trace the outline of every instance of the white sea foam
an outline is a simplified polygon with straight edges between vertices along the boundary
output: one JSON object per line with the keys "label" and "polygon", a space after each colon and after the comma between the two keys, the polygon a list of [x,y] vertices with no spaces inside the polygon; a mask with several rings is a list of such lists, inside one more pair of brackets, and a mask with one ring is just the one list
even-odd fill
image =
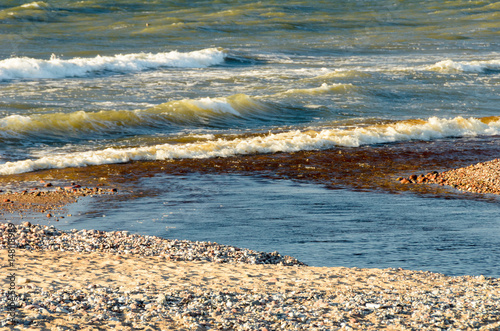
{"label": "white sea foam", "polygon": [[307,89],[290,89],[282,93],[285,94],[289,94],[293,95],[294,94],[313,95],[324,94],[330,92],[336,91],[343,92],[347,90],[349,88],[353,88],[352,84],[329,84],[323,83],[321,86]]}
{"label": "white sea foam", "polygon": [[162,53],[145,53],[123,54],[112,56],[98,56],[91,58],[83,58],[61,59],[54,55],[48,60],[37,59],[25,57],[14,57],[0,61],[0,79],[32,79],[55,78],[78,77],[89,75],[90,73],[106,71],[119,72],[131,72],[162,67],[197,68],[202,68],[223,63],[225,58],[225,53],[222,49],[210,48],[206,49],[185,53],[175,51]]}
{"label": "white sea foam", "polygon": [[474,61],[462,61],[444,60],[434,64],[425,68],[429,70],[447,73],[448,72],[455,72],[476,73],[480,73],[486,70],[500,70],[500,60]]}
{"label": "white sea foam", "polygon": [[37,8],[48,7],[47,3],[40,1],[36,1],[38,2],[34,2],[21,5],[20,7],[25,8]]}
{"label": "white sea foam", "polygon": [[190,100],[191,104],[204,110],[208,110],[212,112],[220,113],[222,114],[227,113],[235,115],[241,115],[238,111],[233,108],[226,98],[211,98],[207,97],[196,100]]}
{"label": "white sea foam", "polygon": [[243,137],[232,139],[219,139],[183,144],[164,144],[152,146],[132,148],[108,148],[103,150],[69,153],[62,155],[49,155],[36,159],[11,162],[0,165],[0,174],[4,175],[27,172],[43,169],[75,167],[126,162],[134,160],[162,160],[178,158],[198,158],[225,157],[239,155],[321,149],[332,148],[336,146],[347,146],[354,147],[362,145],[414,140],[428,140],[446,137],[485,135],[495,135],[500,134],[500,118],[484,119],[458,117],[450,119],[441,119],[434,117],[425,120],[404,121],[393,123],[346,129],[338,128],[304,131],[296,130],[259,136]]}

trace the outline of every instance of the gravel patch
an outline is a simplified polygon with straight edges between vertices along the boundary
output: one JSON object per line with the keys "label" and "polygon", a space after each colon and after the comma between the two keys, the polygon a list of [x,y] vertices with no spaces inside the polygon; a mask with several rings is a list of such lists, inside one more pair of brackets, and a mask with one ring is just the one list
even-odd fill
{"label": "gravel patch", "polygon": [[495,160],[476,164],[466,167],[451,170],[439,173],[440,172],[435,172],[417,175],[412,175],[406,178],[399,177],[398,179],[402,184],[425,184],[437,184],[443,186],[445,185],[450,186],[462,191],[487,194],[500,194],[500,159],[493,159]]}

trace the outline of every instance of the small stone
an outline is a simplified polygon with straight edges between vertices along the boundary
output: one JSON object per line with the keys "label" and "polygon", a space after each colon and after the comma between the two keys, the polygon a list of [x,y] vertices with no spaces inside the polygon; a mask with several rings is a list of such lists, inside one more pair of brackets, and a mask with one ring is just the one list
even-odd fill
{"label": "small stone", "polygon": [[366,303],[365,306],[366,308],[371,309],[377,309],[381,307],[381,305],[376,303]]}
{"label": "small stone", "polygon": [[167,299],[165,295],[166,294],[160,294],[157,298],[157,303],[161,305],[166,305],[167,303]]}
{"label": "small stone", "polygon": [[22,277],[21,277],[17,279],[17,283],[20,284],[26,284],[31,282],[30,279]]}
{"label": "small stone", "polygon": [[57,307],[56,307],[55,311],[58,312],[65,313],[69,313],[68,310],[67,310],[63,307],[59,306]]}
{"label": "small stone", "polygon": [[45,216],[48,218],[49,218],[53,217],[51,213],[49,213]]}
{"label": "small stone", "polygon": [[46,316],[50,315],[50,312],[46,309],[42,307],[43,308],[39,308],[40,315],[41,314]]}

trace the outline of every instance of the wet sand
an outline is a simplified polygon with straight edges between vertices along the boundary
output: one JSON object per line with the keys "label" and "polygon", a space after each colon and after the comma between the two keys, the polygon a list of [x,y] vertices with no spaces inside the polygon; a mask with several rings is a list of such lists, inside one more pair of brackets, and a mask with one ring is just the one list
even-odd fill
{"label": "wet sand", "polygon": [[70,204],[77,203],[79,198],[88,196],[91,197],[107,194],[105,195],[115,194],[118,190],[114,188],[92,187],[93,188],[82,187],[74,182],[64,187],[54,187],[50,182],[40,181],[41,189],[37,186],[31,186],[31,188],[16,192],[9,191],[0,193],[0,216],[7,220],[15,215],[18,219],[30,214],[39,213],[56,221],[65,217],[65,207]]}

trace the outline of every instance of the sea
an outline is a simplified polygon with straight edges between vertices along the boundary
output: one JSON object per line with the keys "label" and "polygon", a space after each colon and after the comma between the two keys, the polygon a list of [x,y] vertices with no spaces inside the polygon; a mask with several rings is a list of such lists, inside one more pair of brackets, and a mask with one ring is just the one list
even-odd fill
{"label": "sea", "polygon": [[37,219],[64,229],[124,230],[172,239],[201,240],[294,256],[311,266],[415,269],[454,275],[482,275],[500,278],[500,233],[499,200],[496,196],[472,194],[434,185],[402,185],[396,177],[445,170],[497,158],[500,153],[500,1],[438,0],[257,1],[113,0],[1,0],[0,11],[0,180],[3,190],[34,183],[42,175],[55,181],[93,179],[119,186],[118,194],[97,199],[86,198],[69,207],[68,216],[58,221]]}

